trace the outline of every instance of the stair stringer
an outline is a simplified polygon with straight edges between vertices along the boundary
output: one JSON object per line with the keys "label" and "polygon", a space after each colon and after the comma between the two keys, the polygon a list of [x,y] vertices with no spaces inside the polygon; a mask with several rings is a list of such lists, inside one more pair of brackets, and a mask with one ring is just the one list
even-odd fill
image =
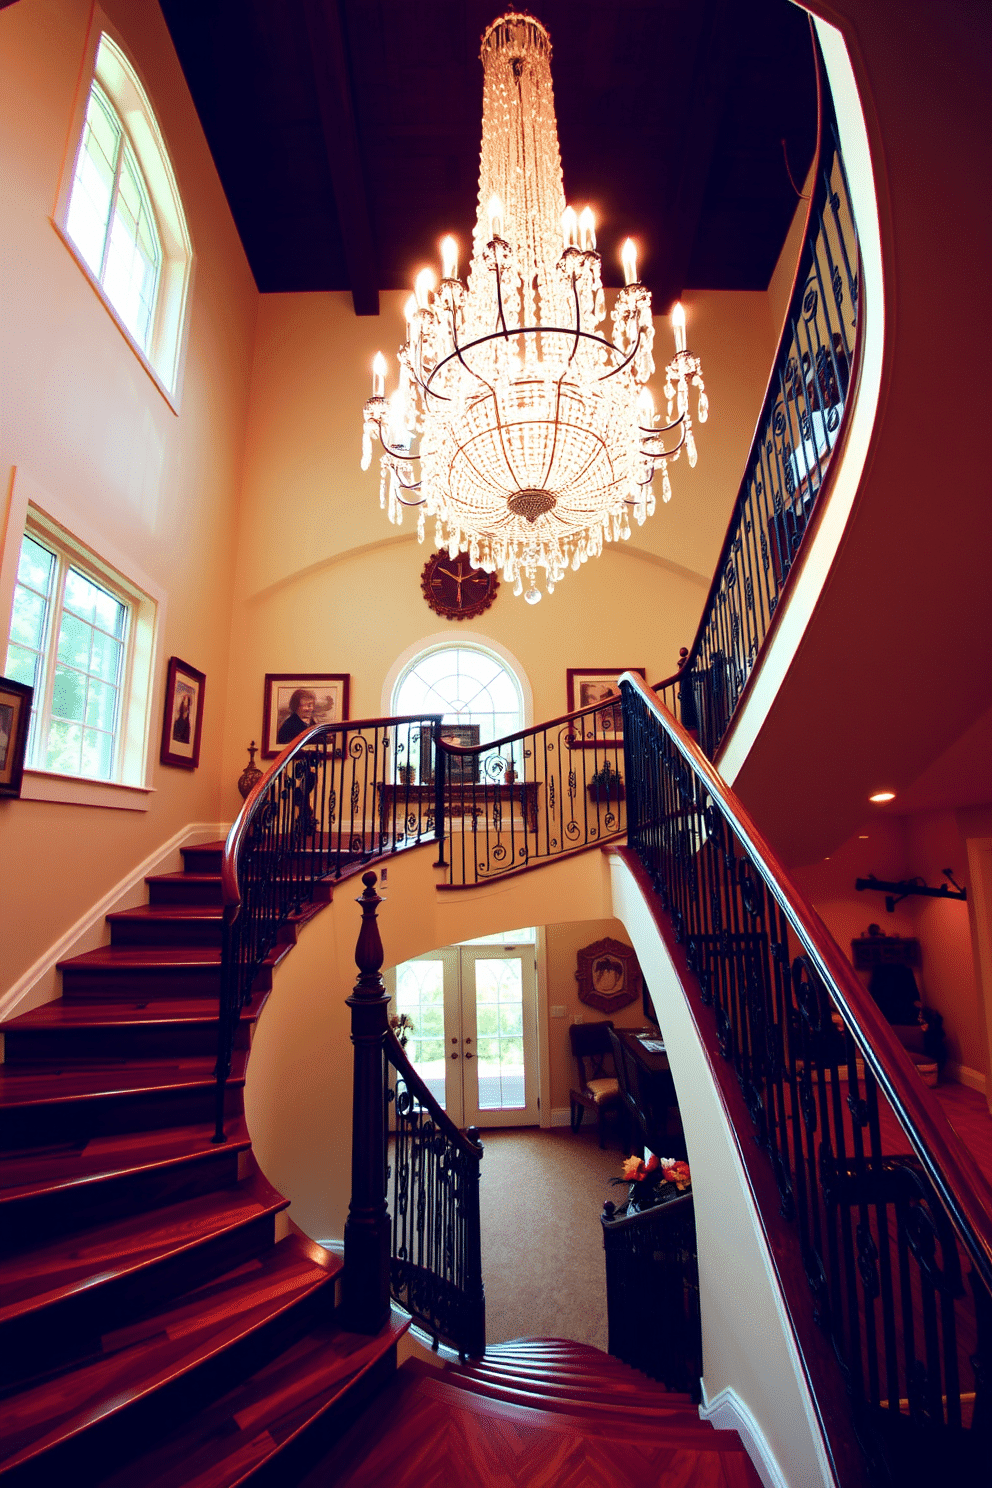
{"label": "stair stringer", "polygon": [[[357,978],[354,953],[360,918],[355,901],[362,887],[359,874],[335,886],[332,902],[299,929],[295,946],[272,970],[272,990],[256,1025],[246,1074],[245,1115],[257,1162],[268,1180],[291,1201],[290,1217],[308,1235],[330,1249],[339,1248],[350,1198],[352,1101],[352,1064],[348,999]],[[611,917],[607,856],[598,850],[581,853],[487,884],[452,891],[440,880],[447,875],[431,868],[437,844],[429,843],[370,866],[388,877],[376,886],[384,901],[377,912],[387,967],[448,944],[526,925]],[[542,1034],[542,1069],[548,1056]]]}
{"label": "stair stringer", "polygon": [[704,1366],[703,1389],[706,1401],[736,1398],[757,1429],[741,1435],[767,1488],[782,1482],[836,1488],[836,1481],[810,1386],[767,1246],[761,1221],[738,1151],[738,1142],[709,1067],[708,1057],[650,905],[623,859],[610,854],[611,912],[623,923],[637,952],[662,1028],[678,1098],[692,1173],[697,1235]]}

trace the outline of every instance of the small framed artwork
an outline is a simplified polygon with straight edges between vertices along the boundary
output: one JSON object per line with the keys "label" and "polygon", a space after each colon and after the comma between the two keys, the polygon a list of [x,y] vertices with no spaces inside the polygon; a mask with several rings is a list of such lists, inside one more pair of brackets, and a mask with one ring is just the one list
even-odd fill
{"label": "small framed artwork", "polygon": [[576,975],[579,1001],[610,1014],[641,998],[642,978],[635,951],[631,946],[607,937],[578,950]]}
{"label": "small framed artwork", "polygon": [[193,770],[197,768],[199,762],[206,675],[175,656],[169,662],[166,686],[160,760],[162,764]]}
{"label": "small framed artwork", "polygon": [[[477,782],[479,755],[459,756],[448,754],[446,780],[458,784]],[[441,741],[461,747],[477,746],[480,741],[480,725],[450,725],[441,723]],[[432,781],[434,777],[432,755],[432,732],[424,729],[421,739],[421,781]]]}
{"label": "small framed artwork", "polygon": [[16,798],[20,796],[34,687],[11,679],[0,678],[0,798]]}
{"label": "small framed artwork", "polygon": [[263,711],[262,758],[273,758],[300,733],[316,724],[326,724],[346,721],[349,717],[350,674],[293,674],[265,674]]}
{"label": "small framed artwork", "polygon": [[645,668],[623,667],[603,669],[568,669],[567,674],[569,714],[599,702],[605,705],[578,721],[574,742],[578,746],[594,747],[613,741],[622,741],[622,711],[617,681],[624,671],[632,671],[645,680]]}

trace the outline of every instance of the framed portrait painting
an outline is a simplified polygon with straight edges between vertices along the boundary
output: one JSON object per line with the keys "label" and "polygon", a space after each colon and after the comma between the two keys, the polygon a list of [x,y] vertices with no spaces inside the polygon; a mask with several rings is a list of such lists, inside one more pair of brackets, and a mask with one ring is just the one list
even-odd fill
{"label": "framed portrait painting", "polygon": [[624,671],[631,671],[645,679],[645,669],[636,667],[568,669],[568,712],[573,713],[601,701],[604,706],[577,722],[574,744],[589,747],[599,746],[612,741],[622,741],[622,711],[617,681]]}
{"label": "framed portrait painting", "polygon": [[11,679],[0,678],[0,797],[16,798],[20,796],[34,687]]}
{"label": "framed portrait painting", "polygon": [[343,722],[349,718],[349,698],[350,674],[292,674],[265,674],[263,711],[262,758],[273,758],[299,734],[313,725]]}
{"label": "framed portrait painting", "polygon": [[169,662],[165,693],[163,724],[160,758],[162,764],[193,770],[198,767],[201,742],[206,675],[175,656]]}

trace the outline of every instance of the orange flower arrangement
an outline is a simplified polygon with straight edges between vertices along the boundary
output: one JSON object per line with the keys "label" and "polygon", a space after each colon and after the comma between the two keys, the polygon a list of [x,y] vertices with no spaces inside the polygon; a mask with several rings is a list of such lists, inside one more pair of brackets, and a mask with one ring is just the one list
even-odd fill
{"label": "orange flower arrangement", "polygon": [[646,1186],[640,1190],[642,1206],[649,1189],[657,1191],[670,1183],[680,1194],[691,1189],[691,1177],[689,1163],[652,1154],[646,1159],[632,1156],[625,1159],[621,1177],[612,1180],[614,1184],[626,1183]]}

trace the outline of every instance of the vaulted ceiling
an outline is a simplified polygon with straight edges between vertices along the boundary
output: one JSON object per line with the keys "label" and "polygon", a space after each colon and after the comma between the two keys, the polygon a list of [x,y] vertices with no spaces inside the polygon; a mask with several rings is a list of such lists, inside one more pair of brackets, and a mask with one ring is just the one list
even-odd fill
{"label": "vaulted ceiling", "polygon": [[[379,290],[407,288],[421,263],[436,260],[438,238],[450,230],[467,243],[475,216],[482,95],[480,34],[500,11],[491,0],[160,0],[260,291],[352,290],[357,313],[377,313]],[[620,284],[619,246],[629,233],[639,241],[641,273],[662,311],[685,289],[766,289],[814,149],[816,108],[812,46],[806,14],[784,0],[540,0],[533,11],[549,29],[566,197],[595,207],[606,284]]]}

